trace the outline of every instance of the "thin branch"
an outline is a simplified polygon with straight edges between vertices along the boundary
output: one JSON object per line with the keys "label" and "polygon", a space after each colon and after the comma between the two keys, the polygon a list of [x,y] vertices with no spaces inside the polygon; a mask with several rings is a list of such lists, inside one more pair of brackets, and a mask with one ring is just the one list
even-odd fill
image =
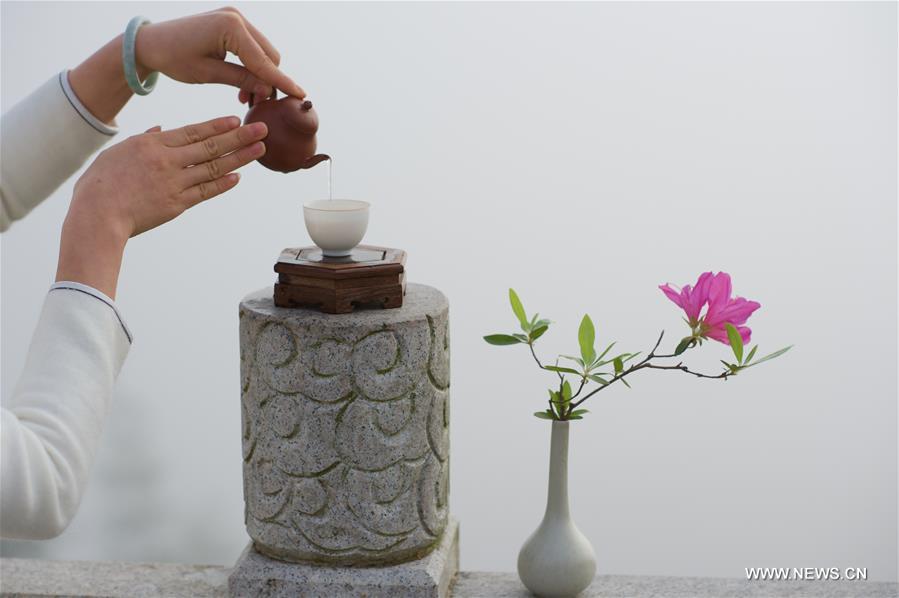
{"label": "thin branch", "polygon": [[571,400],[573,400],[579,396],[584,387],[586,383],[587,377],[583,376],[582,375],[580,384],[577,391],[571,398]]}
{"label": "thin branch", "polygon": [[[536,354],[533,346],[533,342],[527,342],[532,356],[535,361],[540,368],[541,369],[545,369],[543,365],[539,359]],[[561,382],[563,379],[561,372],[556,372]]]}
{"label": "thin branch", "polygon": [[655,351],[657,350],[661,343],[664,336],[665,331],[663,329],[653,349],[650,353],[648,357],[644,360],[644,363],[650,359],[654,356],[655,356]]}
{"label": "thin branch", "polygon": [[663,366],[648,364],[643,366],[649,369],[670,370],[679,370],[700,378],[715,379],[727,379],[732,373],[727,370],[717,375],[709,375],[690,370],[687,366],[683,366],[681,362],[676,365],[668,366]]}
{"label": "thin branch", "polygon": [[615,375],[609,382],[593,390],[577,401],[572,403],[569,411],[574,410],[593,395],[623,378],[641,369],[679,370],[684,372],[701,378],[714,379],[726,379],[732,372],[726,371],[716,376],[704,374],[690,370],[680,362],[676,365],[665,366],[655,365],[648,362],[654,358],[662,358],[671,357],[674,355],[656,355],[655,352],[661,344],[664,334],[663,330],[654,347],[644,359],[638,363],[633,365],[620,373]]}

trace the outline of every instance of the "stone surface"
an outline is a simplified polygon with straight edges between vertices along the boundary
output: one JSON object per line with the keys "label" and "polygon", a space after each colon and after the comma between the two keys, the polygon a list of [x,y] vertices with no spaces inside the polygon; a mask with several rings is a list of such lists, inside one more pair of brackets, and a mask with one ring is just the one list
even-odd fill
{"label": "stone surface", "polygon": [[[106,562],[73,562],[2,558],[0,562],[0,595],[14,597],[41,597],[74,596],[89,598],[223,598],[227,595],[227,579],[230,569],[225,567],[165,564],[112,563]],[[739,579],[600,575],[579,598],[814,598],[895,598],[899,593],[898,584],[883,582],[751,582]],[[524,598],[529,596],[514,573],[459,572],[451,593],[452,598]]]}
{"label": "stone surface", "polygon": [[360,567],[339,567],[285,562],[272,559],[255,551],[251,542],[237,563],[229,579],[230,596],[237,598],[254,597],[281,598],[300,596],[311,598],[446,598],[459,566],[458,524],[450,520],[439,545],[426,556],[418,560],[390,566]]}
{"label": "stone surface", "polygon": [[245,523],[258,551],[281,560],[339,565],[391,564],[419,558],[437,545],[448,518],[449,440],[449,349],[447,300],[437,289],[410,283],[402,308],[362,310],[349,314],[331,315],[305,309],[276,308],[270,287],[249,296],[240,304],[241,388],[244,469]]}
{"label": "stone surface", "polygon": [[143,598],[206,598],[226,596],[229,569],[217,566],[189,565],[166,563],[146,563],[79,561],[51,561],[32,559],[18,559],[2,558],[0,562],[0,597],[47,597],[64,596],[68,597]]}
{"label": "stone surface", "polygon": [[[598,575],[588,588],[579,594],[577,598],[848,598],[895,598],[897,594],[897,583],[857,581],[748,581],[743,579],[643,576]],[[473,572],[461,572],[457,577],[452,596],[456,598],[526,598],[532,596],[524,587],[515,573]]]}

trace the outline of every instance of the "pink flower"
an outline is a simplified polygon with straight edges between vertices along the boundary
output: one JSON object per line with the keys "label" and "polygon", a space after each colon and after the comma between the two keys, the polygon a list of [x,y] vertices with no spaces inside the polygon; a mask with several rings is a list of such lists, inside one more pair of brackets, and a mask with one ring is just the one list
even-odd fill
{"label": "pink flower", "polygon": [[[685,285],[678,291],[669,284],[658,286],[668,298],[684,310],[694,336],[713,339],[729,345],[725,324],[729,323],[735,326],[739,332],[744,343],[749,343],[751,336],[751,329],[743,325],[752,313],[761,306],[758,302],[747,300],[741,297],[731,298],[732,286],[729,274],[722,272],[715,274],[707,271],[699,276],[695,286]],[[707,306],[705,313],[701,314],[703,306]]]}

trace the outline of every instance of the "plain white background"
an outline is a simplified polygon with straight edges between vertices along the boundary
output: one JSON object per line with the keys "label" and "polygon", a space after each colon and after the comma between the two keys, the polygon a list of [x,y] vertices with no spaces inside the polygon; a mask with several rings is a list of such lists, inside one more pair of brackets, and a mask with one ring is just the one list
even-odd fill
{"label": "plain white background", "polygon": [[[590,400],[591,415],[573,426],[571,463],[571,505],[578,524],[596,547],[600,573],[742,577],[744,566],[867,567],[870,580],[895,580],[897,572],[896,197],[896,7],[895,3],[499,4],[238,4],[281,50],[284,68],[310,92],[322,119],[319,148],[335,157],[335,193],[374,204],[367,241],[407,249],[409,279],[440,287],[452,301],[452,511],[462,522],[462,566],[470,570],[514,570],[517,549],[543,516],[550,428],[530,414],[543,406],[551,376],[535,371],[523,347],[489,347],[481,335],[515,330],[505,289],[517,287],[527,308],[555,321],[540,343],[543,355],[575,351],[577,322],[587,310],[598,324],[598,341],[618,340],[622,350],[647,350],[663,327],[673,341],[685,333],[679,312],[656,288],[660,282],[687,283],[708,268],[732,273],[737,293],[763,303],[750,322],[762,352],[796,343],[789,355],[724,383],[654,371]],[[152,560],[231,564],[244,546],[239,419],[237,304],[242,295],[273,282],[272,265],[282,247],[307,244],[300,205],[327,193],[326,168],[283,176],[252,164],[235,191],[129,243],[117,300],[135,334],[89,489],[78,516],[65,535],[49,543],[4,543],[4,554],[39,554],[53,558]],[[156,21],[215,8],[210,4],[2,3],[2,102],[4,110],[62,68],[72,67],[142,13]],[[59,232],[74,178],[2,238],[2,391],[7,397],[15,383],[47,286],[53,281]],[[120,139],[156,124],[170,127],[244,111],[231,88],[192,87],[162,78],[153,95],[133,99],[120,116]],[[713,372],[727,348],[713,342],[690,356],[690,365]]]}

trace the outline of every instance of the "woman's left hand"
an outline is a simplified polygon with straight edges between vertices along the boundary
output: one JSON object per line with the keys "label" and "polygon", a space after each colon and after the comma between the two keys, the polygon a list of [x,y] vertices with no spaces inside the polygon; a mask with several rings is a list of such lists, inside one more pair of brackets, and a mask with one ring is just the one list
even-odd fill
{"label": "woman's left hand", "polygon": [[239,117],[231,116],[165,131],[156,126],[143,134],[133,136],[103,151],[79,179],[62,230],[57,280],[73,281],[89,285],[114,298],[123,254],[128,239],[170,221],[194,205],[229,191],[239,182],[239,176],[234,171],[264,155],[265,147],[262,140],[268,132],[265,124],[259,122],[241,126]]}
{"label": "woman's left hand", "polygon": [[[304,98],[306,94],[302,88],[278,68],[280,61],[280,54],[263,34],[259,31],[234,8],[228,7],[209,12],[143,26],[137,35],[135,54],[139,70],[146,73],[157,71],[183,83],[218,83],[231,85],[240,89],[239,100],[246,103],[251,93],[267,98],[275,87],[288,95]],[[237,56],[243,64],[239,65],[224,61],[228,52]]]}

